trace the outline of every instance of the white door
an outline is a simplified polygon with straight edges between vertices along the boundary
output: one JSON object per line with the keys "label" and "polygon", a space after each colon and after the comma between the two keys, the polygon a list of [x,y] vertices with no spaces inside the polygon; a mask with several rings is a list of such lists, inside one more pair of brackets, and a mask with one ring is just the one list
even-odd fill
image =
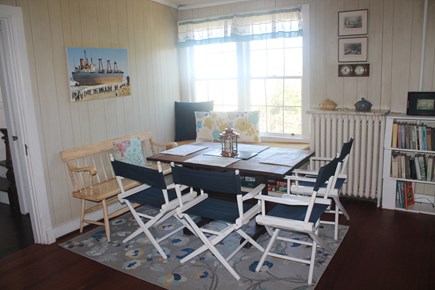
{"label": "white door", "polygon": [[48,244],[56,241],[52,232],[52,227],[48,204],[46,187],[42,163],[42,159],[34,109],[25,38],[22,13],[20,7],[0,5],[0,86],[3,97],[5,114],[11,152],[20,205],[21,212],[30,214],[35,243]]}

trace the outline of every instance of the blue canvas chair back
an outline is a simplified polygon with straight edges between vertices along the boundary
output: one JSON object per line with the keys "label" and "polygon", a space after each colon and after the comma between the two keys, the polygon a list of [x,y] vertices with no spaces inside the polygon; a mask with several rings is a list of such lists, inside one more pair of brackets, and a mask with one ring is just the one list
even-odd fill
{"label": "blue canvas chair back", "polygon": [[111,161],[112,165],[115,175],[119,176],[140,182],[159,189],[165,189],[167,188],[163,173],[153,169],[135,165],[123,162],[116,160]]}
{"label": "blue canvas chair back", "polygon": [[236,195],[241,193],[241,184],[240,177],[237,173],[229,171],[225,172],[198,170],[185,167],[178,166],[174,166],[172,169],[173,180],[175,184],[181,184],[195,188],[200,188],[206,191],[211,191],[215,192],[232,194],[236,194]]}
{"label": "blue canvas chair back", "polygon": [[325,187],[325,183],[329,180],[329,178],[335,174],[336,169],[339,162],[339,157],[336,157],[331,161],[327,164],[321,167],[319,170],[316,180],[313,190],[317,192],[318,191],[320,187]]}
{"label": "blue canvas chair back", "polygon": [[349,141],[343,144],[340,154],[338,158],[339,160],[339,162],[343,162],[343,161],[349,154],[351,150],[353,143],[354,139],[352,137]]}

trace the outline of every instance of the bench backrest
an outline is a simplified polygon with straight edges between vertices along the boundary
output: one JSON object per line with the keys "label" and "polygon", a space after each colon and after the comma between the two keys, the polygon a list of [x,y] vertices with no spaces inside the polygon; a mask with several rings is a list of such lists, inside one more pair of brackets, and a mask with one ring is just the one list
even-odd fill
{"label": "bench backrest", "polygon": [[[63,150],[60,154],[63,161],[66,162],[69,172],[74,191],[78,191],[90,186],[91,180],[93,184],[101,183],[115,177],[110,160],[110,154],[113,153],[113,143],[137,137],[141,140],[144,158],[157,154],[157,153],[166,149],[164,146],[160,146],[152,140],[151,133],[148,131],[140,133],[127,135],[97,143]],[[89,177],[89,173],[77,170],[77,168],[83,168],[87,167],[95,172],[91,179]]]}

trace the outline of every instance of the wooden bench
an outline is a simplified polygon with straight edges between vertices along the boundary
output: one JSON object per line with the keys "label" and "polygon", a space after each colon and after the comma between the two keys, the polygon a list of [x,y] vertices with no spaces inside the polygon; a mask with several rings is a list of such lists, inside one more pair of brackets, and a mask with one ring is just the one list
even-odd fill
{"label": "wooden bench", "polygon": [[[150,131],[141,133],[128,135],[94,144],[63,150],[60,154],[68,169],[73,189],[72,196],[81,200],[80,225],[80,232],[83,233],[83,228],[85,223],[100,225],[104,225],[106,233],[107,240],[110,241],[110,227],[109,220],[128,211],[128,207],[123,207],[110,213],[108,209],[109,205],[118,202],[117,196],[121,191],[117,183],[110,161],[110,154],[113,153],[113,143],[136,137],[141,140],[144,158],[156,154],[161,151],[175,147],[178,143],[172,142],[165,144],[159,144],[153,141]],[[87,218],[86,215],[101,209],[103,212],[103,222]],[[132,180],[124,179],[123,181],[125,190],[130,189],[140,184]],[[87,207],[86,202],[91,202],[93,206]],[[167,173],[171,168],[167,167]],[[149,162],[149,166],[153,165]]]}

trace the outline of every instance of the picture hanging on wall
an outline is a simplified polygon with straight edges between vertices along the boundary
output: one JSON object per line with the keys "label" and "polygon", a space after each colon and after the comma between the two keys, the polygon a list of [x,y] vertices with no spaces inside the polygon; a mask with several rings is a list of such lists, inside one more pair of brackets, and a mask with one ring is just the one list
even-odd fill
{"label": "picture hanging on wall", "polygon": [[367,34],[367,18],[368,10],[366,9],[364,10],[343,11],[338,13],[338,34],[339,36],[362,35]]}
{"label": "picture hanging on wall", "polygon": [[128,65],[128,51],[124,48],[67,48],[67,63],[70,92],[70,98],[72,102],[101,99],[115,97],[127,96],[131,95],[131,86]]}
{"label": "picture hanging on wall", "polygon": [[363,62],[367,61],[367,37],[361,37],[359,38],[342,38],[338,39],[338,50],[339,48],[338,57],[338,62]]}

